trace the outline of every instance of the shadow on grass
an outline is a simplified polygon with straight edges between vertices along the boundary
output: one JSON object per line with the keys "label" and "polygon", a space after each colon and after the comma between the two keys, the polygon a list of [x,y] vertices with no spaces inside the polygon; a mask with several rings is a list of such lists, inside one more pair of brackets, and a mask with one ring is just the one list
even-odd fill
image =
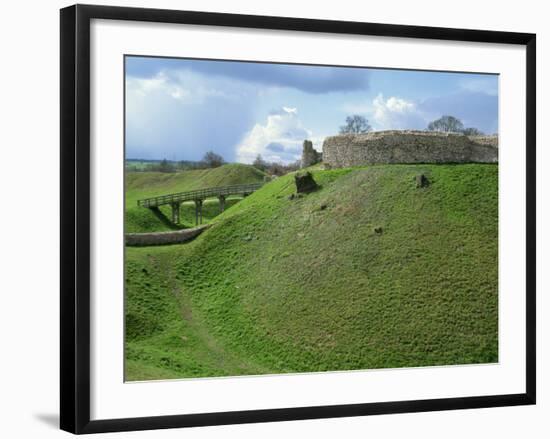
{"label": "shadow on grass", "polygon": [[185,226],[178,224],[173,223],[161,210],[157,208],[155,208],[151,209],[152,212],[163,225],[172,230],[180,230],[185,228]]}

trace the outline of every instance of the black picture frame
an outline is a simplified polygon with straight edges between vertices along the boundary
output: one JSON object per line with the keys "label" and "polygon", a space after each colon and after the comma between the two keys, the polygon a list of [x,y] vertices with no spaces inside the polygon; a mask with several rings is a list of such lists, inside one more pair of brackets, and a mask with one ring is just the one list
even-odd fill
{"label": "black picture frame", "polygon": [[[75,5],[60,10],[61,158],[61,213],[60,364],[60,428],[75,434],[168,428],[356,416],[536,404],[535,300],[536,272],[535,222],[536,210],[535,174],[536,146],[536,34],[353,22],[184,11],[85,5]],[[444,40],[522,45],[526,47],[526,189],[526,358],[525,393],[499,395],[291,408],[118,419],[90,420],[90,159],[90,23],[91,19],[124,20],[296,31]]]}

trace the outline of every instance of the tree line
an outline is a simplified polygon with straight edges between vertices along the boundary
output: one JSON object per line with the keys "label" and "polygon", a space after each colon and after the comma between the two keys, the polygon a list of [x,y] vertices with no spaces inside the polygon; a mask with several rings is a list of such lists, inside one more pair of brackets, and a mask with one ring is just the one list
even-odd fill
{"label": "tree line", "polygon": [[[174,173],[188,170],[216,168],[226,163],[225,159],[219,154],[208,150],[200,161],[170,161],[166,159],[156,162],[148,162],[141,166],[133,166],[127,165],[126,169],[130,172],[151,172]],[[289,164],[285,164],[281,162],[272,162],[264,160],[259,153],[253,163],[254,167],[270,175],[281,176],[300,168],[300,160]]]}
{"label": "tree line", "polygon": [[[469,136],[476,135],[485,135],[482,131],[474,127],[465,127],[461,120],[451,115],[444,115],[439,118],[429,123],[426,128],[427,131],[448,132],[462,133]],[[340,134],[358,134],[370,132],[372,128],[367,119],[359,114],[346,117],[345,124],[339,128]]]}
{"label": "tree line", "polygon": [[127,170],[135,172],[162,172],[167,173],[183,171],[187,170],[215,168],[221,166],[226,163],[222,156],[212,151],[207,151],[200,161],[187,161],[183,160],[179,161],[171,161],[166,159],[156,162],[149,162],[138,168],[138,167],[127,166]]}
{"label": "tree line", "polygon": [[287,164],[279,162],[271,162],[264,160],[260,153],[258,154],[252,165],[258,169],[270,175],[275,176],[281,176],[294,171],[300,169],[301,162],[300,160]]}

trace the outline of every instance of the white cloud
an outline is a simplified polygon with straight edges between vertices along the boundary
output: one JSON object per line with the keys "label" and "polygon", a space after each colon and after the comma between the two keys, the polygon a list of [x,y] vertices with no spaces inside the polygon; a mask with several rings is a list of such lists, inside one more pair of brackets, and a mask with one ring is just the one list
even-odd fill
{"label": "white cloud", "polygon": [[362,102],[348,103],[341,107],[346,114],[355,114],[364,115],[375,130],[406,129],[421,129],[425,128],[427,115],[422,112],[416,103],[405,99],[393,96],[386,99],[382,94],[378,94],[372,101]]}
{"label": "white cloud", "polygon": [[484,78],[465,81],[461,83],[461,91],[456,93],[439,95],[420,100],[414,101],[392,96],[387,99],[380,93],[374,99],[355,102],[348,102],[339,108],[347,115],[356,114],[365,116],[375,130],[406,129],[425,129],[430,122],[447,114],[458,118],[468,127],[475,127],[485,132],[491,133],[498,131],[498,82],[493,78]]}
{"label": "white cloud", "polygon": [[206,86],[200,77],[191,71],[179,70],[164,70],[149,78],[143,78],[128,76],[126,82],[127,94],[144,98],[164,95],[188,103],[201,103],[210,98],[222,98],[236,100],[241,100],[243,94],[246,94],[247,90],[243,89],[241,94],[223,92],[224,87],[228,88],[228,80],[218,82],[219,87]]}
{"label": "white cloud", "polygon": [[315,149],[319,152],[322,152],[322,148],[325,138],[329,136],[330,135],[334,135],[334,133],[332,133],[328,135],[324,135],[312,136],[307,139],[312,142],[314,149]]}
{"label": "white cloud", "polygon": [[372,117],[376,129],[412,129],[425,128],[426,120],[418,109],[415,103],[407,100],[396,97],[390,97],[386,101],[381,93],[372,101]]}
{"label": "white cloud", "polygon": [[190,97],[190,91],[185,89],[170,79],[165,73],[162,72],[151,78],[143,78],[127,77],[126,86],[128,95],[134,94],[143,98],[156,93],[169,95],[175,99],[184,99]]}
{"label": "white cloud", "polygon": [[266,123],[262,125],[258,123],[247,133],[242,141],[237,148],[237,161],[251,164],[260,153],[264,160],[278,162],[289,163],[300,159],[301,155],[303,140],[311,138],[312,132],[306,129],[302,124],[298,117],[297,108],[283,107],[281,111],[270,114],[267,118]]}

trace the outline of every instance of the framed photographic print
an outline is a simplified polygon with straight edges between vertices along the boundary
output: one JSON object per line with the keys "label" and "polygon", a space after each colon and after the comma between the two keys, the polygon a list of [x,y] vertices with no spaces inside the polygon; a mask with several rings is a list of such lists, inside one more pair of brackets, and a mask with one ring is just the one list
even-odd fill
{"label": "framed photographic print", "polygon": [[74,433],[85,433],[535,404],[535,38],[533,34],[181,11],[76,5],[61,10],[61,428]]}

